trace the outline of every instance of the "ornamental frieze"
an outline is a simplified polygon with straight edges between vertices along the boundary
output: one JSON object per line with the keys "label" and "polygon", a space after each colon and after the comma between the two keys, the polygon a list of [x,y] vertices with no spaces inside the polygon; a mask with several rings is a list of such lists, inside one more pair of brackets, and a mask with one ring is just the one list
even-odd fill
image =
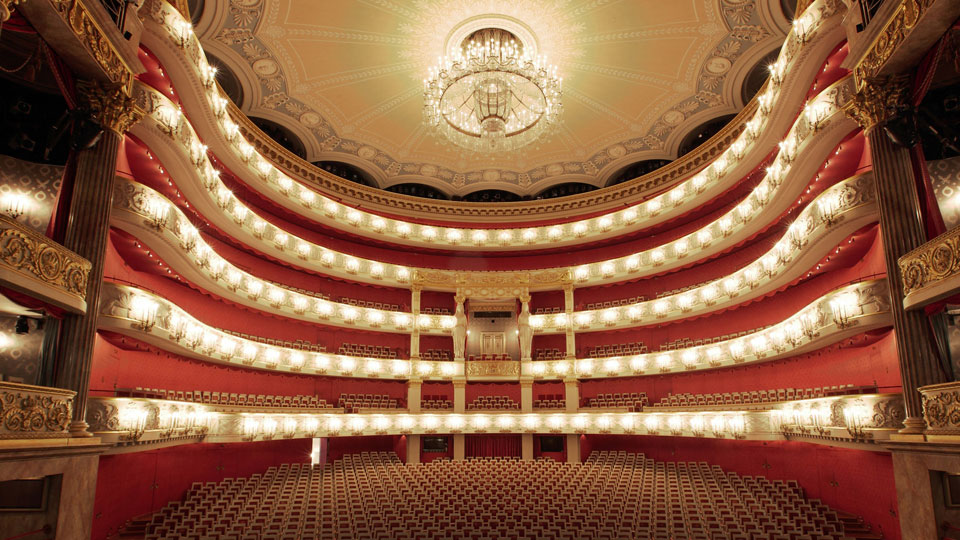
{"label": "ornamental frieze", "polygon": [[960,228],[954,228],[902,256],[898,261],[903,283],[903,292],[905,296],[923,292],[928,287],[934,287],[948,279],[960,275]]}
{"label": "ornamental frieze", "polygon": [[0,439],[37,438],[67,437],[67,429],[72,417],[72,402],[75,392],[66,390],[3,382],[0,382]]}
{"label": "ornamental frieze", "polygon": [[470,361],[466,363],[466,374],[468,378],[487,377],[520,377],[520,363],[516,361]]}
{"label": "ornamental frieze", "polygon": [[955,435],[960,434],[960,383],[954,382],[941,384],[928,386],[919,388],[921,395],[923,410],[923,416],[927,426],[926,434]]}

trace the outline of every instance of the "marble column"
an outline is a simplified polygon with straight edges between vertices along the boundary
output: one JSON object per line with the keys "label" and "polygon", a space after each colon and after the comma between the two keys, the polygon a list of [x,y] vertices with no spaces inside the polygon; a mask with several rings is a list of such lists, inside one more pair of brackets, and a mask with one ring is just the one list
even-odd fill
{"label": "marble column", "polygon": [[534,443],[533,434],[523,433],[521,436],[521,460],[532,461],[534,458]]}
{"label": "marble column", "polygon": [[524,413],[530,413],[534,412],[533,403],[533,380],[528,380],[520,379],[521,399],[520,410]]}
{"label": "marble column", "polygon": [[410,336],[410,361],[420,361],[420,338],[419,323],[420,305],[422,286],[414,283],[411,287],[411,315],[413,319],[411,335]]}
{"label": "marble column", "polygon": [[566,314],[567,322],[565,334],[566,336],[566,359],[571,360],[575,359],[576,355],[576,351],[574,327],[573,315],[574,309],[574,286],[572,282],[563,282],[564,298],[564,313]]}
{"label": "marble column", "polygon": [[580,398],[579,385],[579,381],[576,379],[564,379],[565,395],[565,411],[576,413],[579,409]]}
{"label": "marble column", "polygon": [[909,150],[893,142],[883,127],[909,107],[909,76],[900,75],[865,80],[863,87],[846,106],[845,111],[861,125],[868,141],[878,193],[880,225],[896,340],[906,412],[902,434],[922,434],[925,427],[918,387],[945,382],[925,315],[922,310],[906,311],[903,307],[903,282],[897,262],[900,257],[925,242],[926,238],[921,219],[921,208],[917,192]]}
{"label": "marble column", "polygon": [[463,461],[465,458],[465,435],[461,433],[451,435],[452,440],[453,450],[453,461]]}
{"label": "marble column", "polygon": [[465,413],[466,400],[465,395],[466,380],[460,379],[453,379],[453,386],[454,391],[453,400],[453,412],[459,414]]}
{"label": "marble column", "polygon": [[566,455],[568,463],[581,463],[580,446],[580,436],[577,434],[568,434],[565,436],[566,442]]}
{"label": "marble column", "polygon": [[417,413],[421,412],[422,388],[422,381],[414,379],[412,379],[407,382],[407,408],[410,413]]}
{"label": "marble column", "polygon": [[100,139],[92,148],[81,151],[78,155],[76,174],[64,244],[69,249],[92,262],[86,297],[87,311],[84,315],[67,314],[62,321],[54,377],[56,386],[76,391],[72,422],[69,429],[73,436],[90,436],[85,418],[92,358],[98,319],[105,251],[109,233],[109,219],[112,201],[117,156],[124,132],[144,115],[121,85],[107,85],[82,80],[78,85],[82,105],[86,106],[103,129]]}
{"label": "marble column", "polygon": [[416,464],[420,463],[421,451],[421,435],[408,434],[406,437],[406,464]]}

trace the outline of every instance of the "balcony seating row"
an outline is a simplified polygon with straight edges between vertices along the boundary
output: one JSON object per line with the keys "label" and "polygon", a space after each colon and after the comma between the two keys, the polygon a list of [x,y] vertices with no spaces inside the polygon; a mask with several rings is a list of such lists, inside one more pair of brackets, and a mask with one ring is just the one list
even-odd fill
{"label": "balcony seating row", "polygon": [[633,343],[615,344],[600,345],[589,350],[588,356],[594,358],[625,356],[637,354],[643,354],[648,352],[647,346],[642,342],[637,342]]}
{"label": "balcony seating row", "polygon": [[441,395],[424,395],[421,400],[421,409],[440,410],[453,409],[453,402],[445,396]]}
{"label": "balcony seating row", "polygon": [[434,315],[451,315],[451,311],[446,308],[442,308],[436,307],[438,308],[421,307],[420,312],[421,314]]}
{"label": "balcony seating row", "polygon": [[479,396],[472,402],[466,405],[466,410],[520,410],[520,405],[508,396]]}
{"label": "balcony seating row", "polygon": [[644,406],[648,404],[648,398],[644,392],[636,393],[611,393],[599,394],[595,397],[587,398],[582,398],[582,406],[589,408],[627,408],[631,411],[636,412],[641,412]]}
{"label": "balcony seating row", "polygon": [[481,355],[468,355],[467,360],[472,361],[510,361],[514,359],[508,354],[483,354]]}
{"label": "balcony seating row", "polygon": [[338,354],[348,356],[384,359],[395,359],[399,358],[398,352],[394,349],[385,346],[347,343],[342,343],[338,350]]}
{"label": "balcony seating row", "polygon": [[226,334],[260,343],[282,347],[312,352],[326,352],[326,348],[320,345],[308,342],[304,340],[288,341],[262,337],[228,330],[221,330]]}
{"label": "balcony seating row", "polygon": [[565,409],[566,405],[565,395],[561,394],[540,394],[534,401],[533,405],[535,409]]}
{"label": "balcony seating row", "polygon": [[563,307],[553,307],[549,308],[543,307],[539,307],[534,309],[533,314],[541,315],[542,314],[557,314],[563,311]]}
{"label": "balcony seating row", "polygon": [[670,394],[656,403],[652,404],[653,407],[694,407],[739,404],[758,404],[819,398],[839,395],[876,393],[877,386],[856,386],[849,384],[836,386],[798,389],[792,388],[785,388],[754,391],[706,394],[694,394],[686,393],[674,395]]}
{"label": "balcony seating row", "polygon": [[354,412],[360,409],[400,409],[405,408],[404,400],[385,395],[341,393],[337,403],[338,407],[344,408],[345,412]]}
{"label": "balcony seating row", "polygon": [[452,361],[452,355],[451,351],[444,349],[428,349],[421,352],[421,359],[428,361]]}
{"label": "balcony seating row", "polygon": [[658,462],[639,454],[593,452],[585,463],[561,463],[550,459],[523,461],[513,458],[476,458],[463,461],[436,460],[429,463],[404,465],[390,452],[349,455],[327,465],[285,464],[245,478],[227,478],[220,482],[194,483],[182,501],[171,502],[153,515],[146,527],[145,539],[308,540],[358,539],[437,540],[537,539],[544,540],[614,539],[699,540],[840,540],[844,535],[842,523],[835,512],[817,500],[807,499],[796,482],[771,481],[763,477],[742,476],[704,463]]}
{"label": "balcony seating row", "polygon": [[627,306],[645,301],[645,296],[637,296],[635,297],[627,298],[610,301],[587,303],[582,306],[577,308],[577,310],[593,310],[617,307]]}
{"label": "balcony seating row", "polygon": [[534,360],[539,361],[543,361],[562,360],[565,356],[565,352],[556,348],[551,349],[537,349],[534,354]]}
{"label": "balcony seating row", "polygon": [[773,325],[769,325],[763,327],[707,338],[698,339],[682,338],[669,342],[661,344],[659,350],[662,351],[669,351],[687,348],[697,346],[707,345],[741,337],[763,330]]}
{"label": "balcony seating row", "polygon": [[356,307],[375,309],[380,310],[393,311],[395,312],[400,311],[400,304],[387,304],[379,302],[372,302],[345,297],[341,297],[338,303],[347,304]]}
{"label": "balcony seating row", "polygon": [[314,395],[271,395],[202,391],[198,390],[188,391],[178,391],[161,389],[137,387],[132,389],[128,388],[117,388],[114,392],[116,397],[126,397],[160,399],[192,402],[216,405],[259,407],[279,407],[314,409],[333,408],[332,404]]}

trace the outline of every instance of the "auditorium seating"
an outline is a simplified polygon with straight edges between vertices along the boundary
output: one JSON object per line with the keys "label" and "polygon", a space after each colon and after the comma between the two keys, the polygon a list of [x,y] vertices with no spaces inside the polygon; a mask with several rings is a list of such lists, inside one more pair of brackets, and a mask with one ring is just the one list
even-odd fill
{"label": "auditorium seating", "polygon": [[553,308],[537,307],[532,313],[537,315],[546,314],[557,314],[563,311],[563,307],[551,307]]}
{"label": "auditorium seating", "polygon": [[483,354],[481,355],[468,355],[468,361],[510,361],[514,359],[508,354]]}
{"label": "auditorium seating", "polygon": [[643,354],[648,352],[647,347],[643,342],[634,342],[636,343],[614,344],[600,345],[589,350],[588,356],[594,358],[612,357],[639,354]]}
{"label": "auditorium seating", "polygon": [[379,302],[371,302],[345,297],[340,297],[339,303],[346,304],[356,307],[390,311],[400,311],[400,304],[387,304]]}
{"label": "auditorium seating", "polygon": [[659,351],[670,351],[692,347],[712,344],[741,337],[763,330],[773,325],[768,325],[763,327],[707,338],[697,339],[683,338],[660,344]]}
{"label": "auditorium seating", "polygon": [[399,358],[397,351],[389,347],[384,346],[360,344],[348,343],[342,343],[338,350],[338,354],[348,356],[384,359],[394,359]]}
{"label": "auditorium seating", "polygon": [[466,405],[467,410],[520,410],[520,405],[508,396],[479,396],[472,402]]}
{"label": "auditorium seating", "polygon": [[845,536],[837,513],[816,499],[807,499],[796,482],[770,481],[764,477],[742,476],[702,462],[659,462],[638,454],[593,452],[585,463],[563,463],[549,459],[522,461],[515,458],[476,458],[463,461],[436,460],[425,464],[403,465],[395,454],[383,452],[348,455],[327,465],[285,464],[245,478],[227,478],[220,482],[194,483],[182,500],[169,503],[153,515],[146,527],[145,539],[314,540],[357,539],[442,540],[595,540],[643,539],[670,540],[839,540]]}
{"label": "auditorium seating", "polygon": [[396,409],[405,407],[403,400],[386,395],[341,393],[337,403],[338,407],[344,408],[346,412],[353,412],[359,409]]}
{"label": "auditorium seating", "polygon": [[421,307],[420,312],[421,314],[434,315],[450,315],[452,314],[450,310],[446,308],[437,308]]}
{"label": "auditorium seating", "polygon": [[634,297],[616,300],[583,304],[582,307],[577,307],[577,310],[595,310],[616,307],[628,306],[636,303],[645,301],[645,296],[637,296]]}
{"label": "auditorium seating", "polygon": [[565,395],[561,394],[540,394],[534,401],[533,406],[537,409],[564,409],[566,405]]}
{"label": "auditorium seating", "polygon": [[611,393],[599,394],[595,397],[582,399],[583,407],[594,408],[628,408],[630,411],[641,412],[644,406],[648,404],[648,399],[645,393],[642,392],[638,393]]}
{"label": "auditorium seating", "polygon": [[537,349],[534,354],[534,360],[538,361],[542,361],[561,360],[565,357],[565,352],[556,348],[551,349]]}
{"label": "auditorium seating", "polygon": [[333,405],[313,395],[298,395],[290,396],[255,394],[202,391],[198,390],[188,391],[178,391],[137,387],[133,389],[118,388],[114,392],[117,397],[133,397],[193,402],[217,405],[259,407],[288,407],[312,409],[332,408]]}
{"label": "auditorium seating", "polygon": [[659,402],[652,404],[653,407],[697,407],[742,404],[746,405],[810,399],[839,395],[877,393],[877,386],[856,386],[850,384],[835,386],[798,389],[788,388],[726,393],[702,394],[694,394],[686,393],[674,395],[669,394]]}
{"label": "auditorium seating", "polygon": [[262,337],[244,333],[227,330],[221,330],[226,334],[260,343],[282,347],[295,349],[312,352],[326,352],[326,348],[320,345],[308,342],[304,340],[288,341]]}
{"label": "auditorium seating", "polygon": [[452,361],[452,355],[451,351],[443,349],[428,349],[421,352],[421,359],[428,361]]}
{"label": "auditorium seating", "polygon": [[452,401],[445,396],[437,395],[424,395],[421,401],[421,409],[432,410],[440,410],[453,409]]}

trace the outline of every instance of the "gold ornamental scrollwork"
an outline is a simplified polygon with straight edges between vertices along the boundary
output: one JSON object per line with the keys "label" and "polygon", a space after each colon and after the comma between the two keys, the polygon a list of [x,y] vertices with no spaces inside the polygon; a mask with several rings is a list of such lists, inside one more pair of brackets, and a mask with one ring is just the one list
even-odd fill
{"label": "gold ornamental scrollwork", "polygon": [[511,361],[470,361],[466,363],[466,373],[468,378],[473,377],[520,377],[520,362],[509,360]]}
{"label": "gold ornamental scrollwork", "polygon": [[13,9],[19,4],[26,0],[0,0],[0,23],[4,22],[10,19]]}
{"label": "gold ornamental scrollwork", "polygon": [[858,88],[868,85],[871,79],[877,76],[885,65],[909,35],[916,23],[933,4],[936,0],[901,0],[900,5],[884,27],[863,57],[854,68],[854,73]]}
{"label": "gold ornamental scrollwork", "polygon": [[108,35],[101,27],[82,0],[48,0],[63,20],[69,25],[70,29],[83,44],[88,53],[92,56],[111,82],[121,86],[128,94],[132,85],[134,73],[125,62]]}
{"label": "gold ornamental scrollwork", "polygon": [[866,133],[870,133],[875,127],[880,126],[904,111],[908,106],[910,79],[907,75],[868,78],[864,84],[843,107],[844,112],[861,126]]}
{"label": "gold ornamental scrollwork", "polygon": [[75,392],[61,389],[11,383],[0,382],[0,439],[65,437],[72,417],[72,402]]}
{"label": "gold ornamental scrollwork", "polygon": [[924,420],[926,424],[926,433],[938,435],[960,435],[960,381],[940,384],[917,388],[921,395]]}
{"label": "gold ornamental scrollwork", "polygon": [[127,93],[127,89],[122,84],[105,84],[94,81],[79,81],[78,86],[81,98],[101,127],[108,129],[122,136],[132,125],[141,120],[145,112],[137,105],[136,100]]}
{"label": "gold ornamental scrollwork", "polygon": [[903,292],[905,296],[919,292],[928,287],[934,286],[947,279],[960,275],[960,228],[955,228],[927,242],[902,256],[898,261],[903,283]]}
{"label": "gold ornamental scrollwork", "polygon": [[88,277],[91,270],[90,262],[46,237],[21,225],[8,217],[0,216],[0,268],[29,277],[31,281],[37,281],[61,290],[70,296],[76,297],[82,302],[86,297]]}

